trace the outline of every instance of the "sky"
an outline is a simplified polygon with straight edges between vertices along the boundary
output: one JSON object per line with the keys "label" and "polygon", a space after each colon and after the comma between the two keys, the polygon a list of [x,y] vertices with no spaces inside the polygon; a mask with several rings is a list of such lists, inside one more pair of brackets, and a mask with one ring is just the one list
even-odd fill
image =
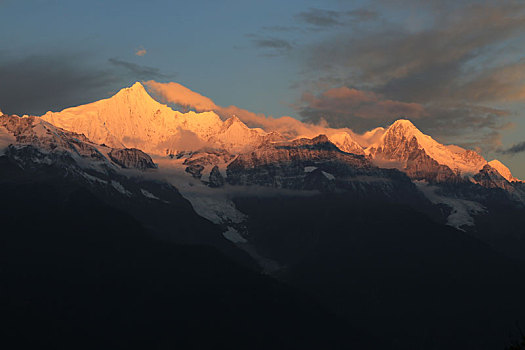
{"label": "sky", "polygon": [[419,129],[444,143],[452,143],[480,151],[488,160],[497,158],[509,166],[515,176],[525,179],[525,1],[384,0],[356,1],[345,0],[323,1],[229,1],[93,0],[89,1],[61,0],[0,0],[0,108],[4,113],[41,115],[49,110],[55,111],[107,97],[136,81],[175,82],[211,99],[217,106],[233,107],[270,117],[288,116],[310,123],[349,128],[357,132],[388,125],[398,118],[410,119]]}

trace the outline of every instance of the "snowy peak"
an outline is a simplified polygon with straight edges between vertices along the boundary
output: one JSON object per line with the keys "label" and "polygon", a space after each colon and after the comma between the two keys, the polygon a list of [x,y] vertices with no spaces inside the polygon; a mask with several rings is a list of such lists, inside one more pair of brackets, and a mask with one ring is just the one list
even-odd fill
{"label": "snowy peak", "polygon": [[137,81],[129,88],[126,89],[128,90],[141,92],[139,93],[145,93],[147,94],[144,87],[141,83]]}
{"label": "snowy peak", "polygon": [[411,121],[406,119],[400,119],[396,121],[387,129],[387,130],[395,133],[409,135],[414,135],[418,134],[423,135]]}
{"label": "snowy peak", "polygon": [[510,170],[502,163],[498,160],[493,160],[487,163],[496,170],[503,177],[508,181],[511,182],[523,182],[512,175]]}
{"label": "snowy peak", "polygon": [[133,104],[142,103],[151,105],[160,104],[150,96],[144,87],[140,82],[135,82],[132,86],[128,88],[124,88],[118,91],[112,98],[116,100],[126,100],[126,102]]}
{"label": "snowy peak", "polygon": [[239,128],[248,129],[249,129],[237,116],[233,115],[233,116],[224,121],[223,128],[226,129],[231,128],[229,127],[235,126]]}
{"label": "snowy peak", "polygon": [[383,145],[387,145],[391,147],[395,147],[399,144],[406,141],[413,142],[414,137],[416,142],[419,148],[430,148],[434,147],[439,144],[429,136],[425,135],[418,129],[415,126],[412,122],[408,120],[400,119],[393,123],[386,131],[382,137],[381,141]]}
{"label": "snowy peak", "polygon": [[51,123],[65,129],[86,135],[93,142],[119,148],[137,148],[151,154],[163,155],[175,153],[179,151],[193,151],[208,146],[225,148],[230,151],[237,151],[260,140],[259,132],[250,129],[236,117],[232,117],[223,122],[215,112],[206,112],[198,113],[191,111],[187,113],[182,113],[156,101],[147,92],[141,83],[137,82],[130,87],[122,89],[112,97],[85,105],[66,109],[60,112],[48,112],[41,118]]}
{"label": "snowy peak", "polygon": [[[132,87],[123,89],[110,98],[101,100],[88,104],[66,109],[60,112],[48,112],[41,118],[57,126],[74,132],[83,134],[95,143],[103,143],[112,147],[126,147],[145,148],[147,142],[151,142],[156,135],[152,127],[152,120],[156,118],[161,125],[173,111],[170,108],[157,102],[148,94],[140,83],[135,83]],[[146,139],[142,138],[143,134],[149,135]]]}
{"label": "snowy peak", "polygon": [[489,188],[501,188],[506,190],[512,193],[512,187],[505,177],[502,176],[499,171],[487,163],[480,172],[472,177],[476,182],[484,187]]}
{"label": "snowy peak", "polygon": [[261,133],[259,130],[251,129],[243,123],[240,119],[235,116],[232,116],[224,122],[219,130],[217,130],[216,134],[211,137],[208,142],[209,146],[222,149],[228,150],[229,152],[236,153],[242,152],[250,149],[262,143],[263,142],[265,133]]}
{"label": "snowy peak", "polygon": [[128,88],[124,88],[120,90],[119,91],[116,95],[116,96],[123,95],[132,95],[146,97],[150,97],[148,93],[146,91],[143,85],[139,82],[135,82],[132,86]]}
{"label": "snowy peak", "polygon": [[333,134],[329,136],[329,140],[333,143],[342,151],[347,153],[351,153],[360,155],[364,155],[365,153],[363,149],[352,137],[349,133],[345,132],[341,132],[339,133]]}
{"label": "snowy peak", "polygon": [[397,167],[403,170],[407,165],[409,158],[414,156],[414,152],[418,151],[422,151],[428,156],[439,164],[449,167],[453,172],[459,175],[464,175],[471,176],[477,173],[487,164],[486,160],[474,151],[466,150],[457,146],[446,146],[438,142],[431,137],[422,133],[410,120],[398,120],[388,128],[377,143],[367,148],[366,152],[379,162],[391,162],[395,163]]}

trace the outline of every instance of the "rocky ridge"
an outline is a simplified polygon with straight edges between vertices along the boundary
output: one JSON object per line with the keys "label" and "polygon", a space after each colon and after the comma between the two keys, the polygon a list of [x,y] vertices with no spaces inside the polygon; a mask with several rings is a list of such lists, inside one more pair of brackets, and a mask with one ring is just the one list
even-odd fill
{"label": "rocky ridge", "polygon": [[83,135],[61,129],[37,117],[29,116],[22,117],[4,115],[0,117],[0,133],[3,139],[12,141],[4,143],[2,152],[18,159],[27,165],[32,164],[36,165],[41,163],[50,164],[65,162],[69,165],[73,165],[83,168],[105,172],[121,168],[129,168],[143,170],[156,167],[149,155],[137,149],[124,149],[110,148],[104,145],[97,145]]}

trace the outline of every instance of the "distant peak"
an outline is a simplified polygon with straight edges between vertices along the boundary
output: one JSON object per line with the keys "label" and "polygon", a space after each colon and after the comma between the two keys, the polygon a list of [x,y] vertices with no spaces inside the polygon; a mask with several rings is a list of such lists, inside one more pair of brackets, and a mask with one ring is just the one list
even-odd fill
{"label": "distant peak", "polygon": [[158,103],[146,90],[140,82],[136,82],[130,87],[123,88],[116,93],[111,99],[118,101],[122,103],[128,103],[131,101],[140,101],[154,104]]}
{"label": "distant peak", "polygon": [[496,159],[489,161],[488,164],[494,167],[500,167],[504,166],[502,162]]}
{"label": "distant peak", "polygon": [[134,83],[130,88],[130,89],[135,90],[145,90],[143,85],[139,82],[138,81]]}
{"label": "distant peak", "polygon": [[132,94],[137,96],[144,95],[150,96],[149,95],[143,85],[139,82],[135,82],[131,87],[121,89],[117,94],[118,95],[126,94],[130,95]]}
{"label": "distant peak", "polygon": [[514,177],[511,173],[510,169],[498,160],[496,159],[489,162],[487,163],[494,169],[507,180],[510,182],[517,181],[521,182],[522,181]]}
{"label": "distant peak", "polygon": [[236,123],[240,123],[241,121],[237,116],[233,115],[225,121],[226,123],[231,124]]}
{"label": "distant peak", "polygon": [[396,120],[390,127],[391,128],[401,127],[406,128],[413,128],[417,129],[416,127],[410,120],[406,119],[398,119],[400,120]]}
{"label": "distant peak", "polygon": [[225,123],[223,124],[225,128],[228,128],[235,124],[238,124],[246,128],[249,128],[236,116],[234,115],[223,122]]}
{"label": "distant peak", "polygon": [[391,124],[387,129],[383,137],[391,137],[387,135],[402,135],[409,138],[415,137],[419,139],[424,135],[410,120],[404,119],[400,119]]}

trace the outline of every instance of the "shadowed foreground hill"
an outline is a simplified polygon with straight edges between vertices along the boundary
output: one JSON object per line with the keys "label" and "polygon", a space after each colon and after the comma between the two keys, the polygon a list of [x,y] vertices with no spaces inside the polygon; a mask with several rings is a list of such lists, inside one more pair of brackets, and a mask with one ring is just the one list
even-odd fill
{"label": "shadowed foreground hill", "polygon": [[10,348],[44,347],[49,348],[127,348],[153,349],[160,348],[242,348],[246,349],[337,348],[367,348],[373,345],[368,338],[356,338],[340,320],[324,310],[309,299],[269,278],[230,261],[213,248],[202,246],[184,246],[158,241],[145,231],[135,219],[104,204],[82,188],[66,192],[57,184],[16,184],[3,183],[0,189],[1,252],[0,291],[2,298],[0,314],[4,325],[2,338],[15,345]]}
{"label": "shadowed foreground hill", "polygon": [[285,265],[279,276],[286,282],[308,292],[350,322],[355,327],[375,331],[389,342],[388,349],[459,349],[464,350],[503,349],[516,323],[525,322],[525,273],[521,262],[514,261],[495,251],[488,245],[465,233],[435,222],[426,215],[407,206],[395,205],[363,199],[358,203],[347,195],[328,194],[308,197],[255,198],[251,197],[238,198],[235,205],[249,216],[248,228],[261,253]]}

